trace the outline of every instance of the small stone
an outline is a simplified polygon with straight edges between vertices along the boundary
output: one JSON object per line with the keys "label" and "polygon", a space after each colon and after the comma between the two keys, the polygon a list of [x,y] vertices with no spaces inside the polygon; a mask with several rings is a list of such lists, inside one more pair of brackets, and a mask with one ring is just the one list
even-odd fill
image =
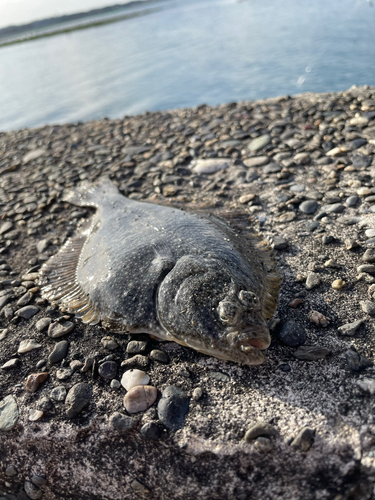
{"label": "small stone", "polygon": [[17,307],[22,307],[29,303],[32,299],[33,298],[33,294],[29,291],[28,291],[16,302]]}
{"label": "small stone", "polygon": [[65,404],[67,408],[66,414],[68,418],[73,418],[81,412],[83,408],[88,405],[92,396],[92,389],[90,385],[86,383],[78,383],[73,386],[69,391],[65,400]]}
{"label": "small stone", "polygon": [[37,500],[41,498],[43,493],[40,489],[31,482],[29,481],[25,481],[24,484],[24,488],[25,492],[30,499],[33,500]]}
{"label": "small stone", "polygon": [[309,163],[310,163],[311,159],[310,155],[308,153],[304,152],[300,153],[297,153],[293,158],[296,164],[301,165],[305,165]]}
{"label": "small stone", "polygon": [[157,396],[157,390],[155,387],[146,385],[139,385],[141,386],[136,386],[129,390],[125,396],[124,401],[124,406],[128,413],[136,413],[141,412],[146,410],[153,405],[156,400]]}
{"label": "small stone", "polygon": [[279,339],[285,344],[291,347],[296,347],[301,345],[305,343],[306,339],[306,333],[303,327],[291,320],[287,320],[282,326],[280,331],[278,335]]}
{"label": "small stone", "polygon": [[42,373],[30,374],[27,378],[25,387],[28,392],[33,393],[37,390],[40,384],[46,380],[48,376],[48,372],[40,372]]}
{"label": "small stone", "polygon": [[319,275],[313,272],[309,272],[307,275],[306,283],[305,285],[307,290],[310,290],[320,285],[321,281]]}
{"label": "small stone", "polygon": [[151,351],[150,356],[151,360],[159,362],[165,364],[169,363],[169,359],[167,354],[163,351],[159,350],[157,350],[156,349]]}
{"label": "small stone", "polygon": [[196,401],[197,401],[202,397],[203,393],[203,391],[201,387],[196,387],[193,391],[192,398]]}
{"label": "small stone", "polygon": [[81,372],[84,373],[88,372],[92,367],[94,363],[94,358],[90,357],[86,357],[88,358],[85,358],[83,367],[81,368]]}
{"label": "small stone", "polygon": [[37,159],[46,154],[46,150],[41,148],[39,148],[30,151],[23,156],[22,158],[22,162],[25,164],[29,162]]}
{"label": "small stone", "polygon": [[48,360],[52,363],[57,363],[59,362],[66,357],[69,346],[69,342],[65,340],[58,342],[55,346],[53,350],[50,354],[48,358]]}
{"label": "small stone", "polygon": [[153,422],[147,422],[141,427],[140,432],[141,437],[147,440],[156,441],[160,438],[161,432],[160,426],[157,423]]}
{"label": "small stone", "polygon": [[37,486],[41,486],[46,484],[47,483],[47,479],[46,481],[45,477],[38,475],[33,475],[31,478],[31,482]]}
{"label": "small stone", "polygon": [[42,332],[46,330],[51,323],[52,322],[51,318],[47,317],[39,319],[35,325],[36,329],[40,332]]}
{"label": "small stone", "polygon": [[359,320],[351,323],[345,324],[339,327],[338,330],[341,335],[348,336],[354,336],[359,327],[361,326],[364,321],[365,320]]}
{"label": "small stone", "polygon": [[135,494],[137,498],[147,498],[150,494],[150,490],[145,487],[142,483],[135,479],[130,483],[130,485]]}
{"label": "small stone", "polygon": [[50,394],[51,398],[55,401],[60,402],[65,400],[67,392],[65,387],[63,386],[58,386],[54,388],[53,388]]}
{"label": "small stone", "polygon": [[35,343],[37,342],[33,339],[26,339],[22,341],[21,342],[17,351],[19,354],[23,354],[30,351],[41,347],[41,344]]}
{"label": "small stone", "polygon": [[[349,239],[349,238],[344,240],[344,243],[347,250],[352,250],[356,248],[358,248],[359,245],[357,241],[353,239]],[[375,260],[374,261],[375,263]]]}
{"label": "small stone", "polygon": [[360,304],[362,311],[368,314],[373,317],[375,317],[375,303],[371,301],[367,300],[363,301],[361,301]]}
{"label": "small stone", "polygon": [[346,360],[348,365],[351,370],[357,372],[369,367],[373,365],[372,361],[369,360],[369,359],[362,355],[352,348],[347,351],[345,355],[346,355]]}
{"label": "small stone", "polygon": [[115,378],[117,374],[117,363],[114,361],[105,361],[105,362],[99,365],[98,372],[100,376],[106,379],[111,380]]}
{"label": "small stone", "polygon": [[189,399],[184,391],[174,386],[168,386],[163,390],[162,397],[158,404],[158,416],[160,420],[168,429],[175,430],[179,429],[183,424],[185,416],[189,410]]}
{"label": "small stone", "polygon": [[330,319],[326,317],[321,313],[313,310],[309,313],[308,317],[311,323],[316,324],[314,325],[326,327],[330,322]]}
{"label": "small stone", "polygon": [[341,279],[337,279],[332,282],[331,287],[336,290],[340,290],[346,287],[346,282]]}
{"label": "small stone", "polygon": [[137,420],[119,412],[114,412],[111,416],[109,421],[114,428],[121,433],[125,433],[130,430],[136,426],[138,422]]}
{"label": "small stone", "polygon": [[230,165],[230,160],[220,159],[219,157],[214,159],[202,159],[194,160],[191,164],[191,170],[196,173],[201,174],[211,174],[223,170],[227,169]]}
{"label": "small stone", "polygon": [[2,235],[9,231],[14,227],[12,222],[8,221],[6,222],[4,222],[0,227],[0,235]]}
{"label": "small stone", "polygon": [[265,453],[270,452],[273,448],[273,446],[271,440],[268,438],[264,437],[260,436],[262,437],[258,437],[254,442],[254,444],[258,451]]}
{"label": "small stone", "polygon": [[374,228],[370,228],[365,231],[365,234],[367,238],[371,238],[375,237],[375,230]]}
{"label": "small stone", "polygon": [[257,156],[259,157],[254,157],[246,159],[243,161],[244,165],[250,168],[254,167],[263,166],[267,164],[270,160],[268,156]]}
{"label": "small stone", "polygon": [[8,333],[8,329],[0,329],[0,341],[4,340],[6,337]]}
{"label": "small stone", "polygon": [[300,346],[293,354],[297,359],[302,360],[311,361],[315,361],[323,358],[332,352],[330,350],[323,347],[317,346]]}
{"label": "small stone", "polygon": [[275,236],[274,238],[273,236],[273,246],[275,250],[280,250],[278,251],[285,250],[288,246],[288,242],[283,238],[279,236]]}
{"label": "small stone", "polygon": [[73,323],[69,321],[64,321],[63,323],[55,322],[50,324],[49,328],[48,329],[48,336],[52,338],[58,338],[66,335],[73,331],[74,327],[74,323]]}
{"label": "small stone", "polygon": [[360,196],[367,196],[372,194],[372,192],[370,188],[366,187],[362,187],[357,190],[357,195]]}
{"label": "small stone", "polygon": [[346,205],[349,207],[353,207],[357,204],[359,200],[358,196],[354,195],[352,195],[346,199]]}
{"label": "small stone", "polygon": [[271,142],[271,136],[267,134],[264,134],[250,141],[248,145],[248,150],[251,152],[257,151],[262,149],[266,146]]}
{"label": "small stone", "polygon": [[125,360],[121,363],[121,367],[128,369],[134,368],[143,369],[147,367],[149,365],[150,361],[148,357],[138,354],[134,356],[126,360]]}
{"label": "small stone", "polygon": [[34,409],[30,409],[29,412],[28,420],[33,422],[38,420],[43,417],[44,413],[42,410]]}
{"label": "small stone", "polygon": [[111,351],[117,349],[118,345],[118,344],[113,338],[109,337],[105,337],[101,339],[101,343],[104,347],[105,348]]}
{"label": "small stone", "polygon": [[280,216],[278,220],[280,222],[289,222],[293,221],[296,217],[296,214],[293,212],[286,212],[281,215]]}
{"label": "small stone", "polygon": [[19,413],[18,407],[16,401],[12,395],[9,395],[0,401],[0,431],[7,431],[12,429],[16,424],[18,419]]}
{"label": "small stone", "polygon": [[275,428],[270,424],[265,422],[258,422],[249,428],[246,433],[244,437],[244,438],[246,442],[250,442],[254,440],[260,436],[273,436],[277,433],[276,432]]}
{"label": "small stone", "polygon": [[150,382],[150,377],[143,371],[136,369],[126,370],[121,379],[121,385],[128,391],[134,387],[140,385],[146,385]]}
{"label": "small stone", "polygon": [[372,395],[374,395],[375,393],[375,379],[370,379],[366,378],[362,380],[359,380],[356,382],[357,384],[363,391],[368,392]]}
{"label": "small stone", "polygon": [[110,384],[110,387],[113,389],[119,389],[121,386],[120,382],[116,379],[113,379]]}
{"label": "small stone", "polygon": [[145,351],[147,346],[147,342],[145,341],[130,341],[127,345],[126,352],[130,354],[138,354]]}
{"label": "small stone", "polygon": [[66,380],[72,376],[74,372],[72,368],[68,367],[69,368],[65,368],[58,370],[57,369],[56,376],[57,380],[62,380],[60,381]]}
{"label": "small stone", "polygon": [[10,465],[5,468],[5,473],[8,477],[12,477],[16,475],[17,475],[17,470],[14,465]]}
{"label": "small stone", "polygon": [[36,306],[30,305],[23,307],[17,311],[16,310],[16,315],[22,318],[27,320],[34,316],[35,315],[40,311],[40,308]]}
{"label": "small stone", "polygon": [[312,200],[306,200],[299,205],[299,210],[304,213],[307,214],[314,214],[316,211],[318,207],[318,205],[316,201]]}
{"label": "small stone", "polygon": [[38,409],[42,410],[43,411],[47,411],[53,408],[53,404],[51,400],[47,397],[43,397],[38,403]]}
{"label": "small stone", "polygon": [[248,193],[250,194],[245,194],[240,197],[238,201],[242,204],[246,204],[252,201],[256,198],[256,195],[254,194]]}
{"label": "small stone", "polygon": [[374,275],[375,273],[375,265],[371,264],[363,264],[357,267],[357,272],[360,273],[366,273]]}
{"label": "small stone", "polygon": [[10,370],[16,368],[21,362],[19,358],[13,358],[9,360],[6,363],[1,366],[1,369],[6,370]]}
{"label": "small stone", "polygon": [[294,448],[301,450],[303,452],[307,452],[311,447],[314,442],[315,438],[315,430],[305,427],[298,434],[296,438],[292,441],[291,446]]}
{"label": "small stone", "polygon": [[273,163],[270,163],[263,168],[263,173],[267,175],[270,174],[281,172],[282,168],[281,165],[271,162]]}
{"label": "small stone", "polygon": [[288,306],[294,309],[296,309],[299,305],[303,304],[303,301],[301,299],[297,298],[296,298],[293,300],[289,303],[288,302]]}
{"label": "small stone", "polygon": [[371,248],[370,248],[366,250],[362,257],[363,260],[368,263],[375,263],[375,249]]}

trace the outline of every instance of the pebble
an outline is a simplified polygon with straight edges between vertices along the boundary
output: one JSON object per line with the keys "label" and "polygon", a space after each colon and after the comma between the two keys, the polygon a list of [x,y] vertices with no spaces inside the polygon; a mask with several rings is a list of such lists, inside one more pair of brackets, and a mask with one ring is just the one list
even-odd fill
{"label": "pebble", "polygon": [[84,373],[88,372],[93,366],[95,359],[91,357],[86,357],[84,361],[84,364],[81,369],[81,372]]}
{"label": "pebble", "polygon": [[359,327],[361,326],[364,321],[362,319],[351,323],[348,323],[343,325],[338,328],[339,333],[344,336],[354,336]]}
{"label": "pebble", "polygon": [[160,438],[161,432],[160,426],[155,422],[147,422],[141,427],[140,432],[141,437],[147,440],[153,441],[157,441]]}
{"label": "pebble", "polygon": [[366,378],[362,380],[358,380],[356,383],[363,391],[368,392],[372,395],[374,395],[375,393],[375,379],[372,379]]}
{"label": "pebble", "polygon": [[113,389],[119,389],[121,386],[120,382],[116,379],[113,379],[110,384],[110,387]]}
{"label": "pebble", "polygon": [[168,356],[164,351],[158,350],[154,349],[156,350],[152,350],[150,354],[150,359],[157,362],[165,364],[169,363],[169,360]]}
{"label": "pebble", "polygon": [[32,500],[37,500],[41,498],[42,498],[43,492],[35,485],[30,481],[25,481],[24,484],[24,490],[28,497]]}
{"label": "pebble", "polygon": [[0,341],[4,340],[6,337],[8,333],[8,329],[0,329]]}
{"label": "pebble", "polygon": [[344,243],[347,250],[352,250],[359,247],[359,245],[357,241],[353,239],[349,238],[348,238],[344,240]]}
{"label": "pebble", "polygon": [[288,248],[288,244],[287,240],[282,237],[278,236],[274,236],[276,237],[273,237],[273,247],[274,249],[279,251],[284,250]]}
{"label": "pebble", "polygon": [[38,403],[38,409],[45,411],[51,410],[53,408],[53,404],[51,400],[47,397],[43,397]]}
{"label": "pebble", "polygon": [[141,412],[146,410],[153,405],[156,400],[157,396],[157,390],[155,387],[146,385],[142,385],[131,388],[127,393],[124,398],[124,406],[128,413],[136,413]]}
{"label": "pebble", "polygon": [[13,358],[9,360],[6,363],[1,366],[1,369],[6,370],[8,370],[16,368],[21,362],[19,358]]}
{"label": "pebble", "polygon": [[72,368],[68,367],[69,368],[62,368],[64,369],[57,370],[56,375],[55,375],[57,380],[62,380],[60,381],[66,380],[72,376],[74,372]]}
{"label": "pebble", "polygon": [[132,369],[125,371],[121,379],[121,385],[128,391],[134,387],[140,385],[148,385],[150,378],[145,372],[138,369]]}
{"label": "pebble", "polygon": [[301,152],[303,153],[297,153],[293,158],[296,164],[301,165],[305,165],[311,162],[311,158],[309,154],[305,152]]}
{"label": "pebble", "polygon": [[257,156],[259,157],[254,157],[246,159],[243,161],[244,165],[250,168],[253,167],[263,166],[267,164],[270,160],[268,156]]}
{"label": "pebble", "polygon": [[33,393],[38,389],[39,385],[47,379],[49,374],[46,372],[42,372],[40,373],[30,374],[27,378],[25,387],[28,392]]}
{"label": "pebble", "polygon": [[108,337],[103,337],[101,340],[101,345],[102,343],[103,347],[111,351],[117,349],[119,345],[118,344],[113,338],[106,336]]}
{"label": "pebble", "polygon": [[357,271],[358,273],[362,273],[375,274],[375,265],[371,264],[363,264],[357,267]]}
{"label": "pebble", "polygon": [[46,478],[42,476],[38,475],[33,475],[31,478],[31,482],[36,485],[39,486],[45,485],[47,482]]}
{"label": "pebble", "polygon": [[346,360],[348,365],[351,370],[357,372],[369,367],[373,365],[372,361],[360,354],[353,348],[352,348],[345,352]]}
{"label": "pebble", "polygon": [[114,412],[111,416],[109,420],[111,424],[117,431],[121,433],[125,433],[132,429],[137,425],[138,421],[138,420],[135,419],[119,412]]}
{"label": "pebble", "polygon": [[16,305],[19,307],[25,306],[27,304],[32,300],[33,296],[33,294],[29,291],[28,291],[17,301]]}
{"label": "pebble", "polygon": [[14,465],[10,465],[5,468],[5,473],[8,477],[12,477],[16,475],[17,475],[17,470]]}
{"label": "pebble", "polygon": [[241,196],[238,201],[242,204],[246,204],[252,201],[256,198],[256,195],[252,194],[253,193],[249,193]]}
{"label": "pebble", "polygon": [[169,429],[176,430],[183,426],[185,416],[189,410],[189,399],[185,392],[177,387],[173,386],[169,386],[164,389],[162,396],[157,406],[159,420]]}
{"label": "pebble", "polygon": [[6,222],[4,222],[0,227],[0,235],[2,235],[9,231],[14,227],[12,222],[8,221]]}
{"label": "pebble", "polygon": [[292,320],[288,320],[283,324],[279,333],[278,338],[286,345],[293,347],[297,347],[305,343],[307,338],[305,330],[303,327]]}
{"label": "pebble", "polygon": [[278,220],[280,221],[278,222],[289,222],[293,221],[296,217],[296,214],[293,212],[286,212],[281,215],[280,216]]}
{"label": "pebble", "polygon": [[266,146],[271,142],[271,136],[267,134],[264,134],[250,141],[248,145],[248,149],[250,152],[254,152],[262,149]]}
{"label": "pebble", "polygon": [[202,396],[203,395],[203,391],[201,387],[197,387],[193,390],[192,397],[194,401],[198,401]]}
{"label": "pebble", "polygon": [[371,238],[375,237],[375,229],[371,228],[372,229],[367,229],[365,232],[365,234],[367,238]]}
{"label": "pebble", "polygon": [[117,363],[114,361],[105,361],[105,362],[99,365],[98,372],[101,377],[108,380],[111,380],[115,378],[117,374],[117,368],[118,370]]}
{"label": "pebble", "polygon": [[316,211],[318,207],[318,205],[316,201],[312,200],[306,200],[299,205],[299,210],[304,213],[307,214],[314,214]]}
{"label": "pebble", "polygon": [[311,447],[314,442],[315,438],[315,431],[316,430],[306,427],[302,429],[301,430],[296,437],[291,443],[291,447],[298,449],[303,452],[307,452]]}
{"label": "pebble", "polygon": [[128,369],[134,368],[143,369],[147,367],[149,365],[150,361],[148,357],[138,354],[134,356],[126,360],[125,360],[121,363],[121,367]]}
{"label": "pebble", "polygon": [[23,307],[17,311],[16,310],[16,315],[22,318],[27,320],[31,318],[35,315],[40,311],[40,308],[36,306],[30,305]]}
{"label": "pebble", "polygon": [[34,409],[30,409],[29,412],[28,420],[33,422],[38,420],[43,417],[44,413],[42,410]]}
{"label": "pebble", "polygon": [[246,442],[250,442],[256,439],[261,436],[273,436],[277,433],[276,432],[275,428],[270,424],[266,422],[258,422],[252,426],[247,430],[245,434],[244,439]]}
{"label": "pebble", "polygon": [[320,285],[321,281],[319,275],[313,272],[309,272],[307,275],[306,281],[305,285],[307,290],[310,290]]}
{"label": "pebble", "polygon": [[42,332],[46,330],[51,323],[51,318],[47,317],[39,319],[35,325],[36,329],[40,332]]}
{"label": "pebble", "polygon": [[66,335],[73,331],[74,327],[74,323],[73,323],[69,321],[64,321],[63,323],[55,322],[50,324],[48,328],[48,336],[52,338],[58,338]]}
{"label": "pebble", "polygon": [[20,354],[23,354],[32,350],[42,347],[42,345],[37,343],[34,339],[26,339],[20,342],[17,352]]}
{"label": "pebble", "polygon": [[331,287],[336,290],[340,290],[346,287],[346,282],[341,279],[337,279],[332,282]]}
{"label": "pebble", "polygon": [[368,314],[372,317],[375,317],[375,303],[371,301],[367,300],[365,300],[360,302],[360,306],[363,312],[367,313]]}
{"label": "pebble", "polygon": [[90,385],[86,383],[77,383],[70,389],[65,400],[66,414],[68,418],[73,418],[79,414],[89,403],[91,399],[92,395],[92,389]]}
{"label": "pebble", "polygon": [[375,249],[374,249],[371,248],[366,250],[362,257],[363,260],[368,263],[375,263]]}
{"label": "pebble", "polygon": [[296,358],[300,360],[313,361],[324,358],[332,352],[330,350],[323,347],[317,346],[300,346],[293,354]]}
{"label": "pebble", "polygon": [[325,327],[330,323],[330,319],[325,316],[321,313],[317,311],[311,311],[308,315],[309,321],[314,324],[318,326],[321,326]]}
{"label": "pebble", "polygon": [[58,386],[54,388],[53,388],[50,393],[51,398],[55,401],[60,402],[65,400],[67,392],[66,388],[63,386]]}
{"label": "pebble", "polygon": [[264,437],[260,436],[262,437],[258,437],[254,442],[254,444],[258,451],[263,452],[261,453],[266,453],[270,452],[273,448],[273,446],[271,440],[268,438]]}
{"label": "pebble", "polygon": [[201,174],[210,174],[227,169],[231,165],[229,160],[218,159],[214,159],[202,159],[194,160],[191,165],[191,170],[196,173]]}
{"label": "pebble", "polygon": [[16,424],[18,419],[19,413],[18,406],[15,399],[12,395],[8,395],[0,401],[0,431],[7,431],[12,429]]}
{"label": "pebble", "polygon": [[65,340],[58,342],[54,347],[48,358],[49,362],[52,363],[57,363],[64,359],[66,357],[68,350],[69,346],[69,342]]}
{"label": "pebble", "polygon": [[46,150],[41,148],[39,148],[28,152],[22,157],[22,161],[25,165],[26,164],[31,161],[35,160],[46,154]]}
{"label": "pebble", "polygon": [[141,353],[145,351],[148,343],[145,341],[130,341],[127,345],[126,352],[130,354],[137,354]]}
{"label": "pebble", "polygon": [[354,195],[352,195],[346,199],[346,205],[349,207],[353,207],[357,204],[359,200],[358,196]]}

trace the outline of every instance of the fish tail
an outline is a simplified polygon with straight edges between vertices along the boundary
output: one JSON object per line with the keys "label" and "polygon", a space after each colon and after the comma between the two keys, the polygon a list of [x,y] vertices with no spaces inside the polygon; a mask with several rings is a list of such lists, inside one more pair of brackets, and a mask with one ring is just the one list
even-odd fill
{"label": "fish tail", "polygon": [[65,190],[62,200],[78,206],[89,206],[98,207],[104,202],[101,200],[105,200],[112,196],[118,195],[119,191],[113,182],[107,177],[102,177],[98,183],[94,185],[88,181],[83,182],[73,189]]}

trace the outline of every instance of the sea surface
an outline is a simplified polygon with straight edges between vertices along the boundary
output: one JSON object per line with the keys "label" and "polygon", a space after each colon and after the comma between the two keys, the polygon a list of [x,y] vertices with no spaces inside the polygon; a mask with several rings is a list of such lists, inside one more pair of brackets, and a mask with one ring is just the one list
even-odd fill
{"label": "sea surface", "polygon": [[375,8],[371,1],[361,0],[282,0],[165,0],[146,7],[139,15],[119,21],[0,47],[0,131],[101,118],[105,116],[112,118],[152,111],[194,106],[204,103],[212,105],[229,102],[305,92],[342,91],[353,85],[375,85]]}

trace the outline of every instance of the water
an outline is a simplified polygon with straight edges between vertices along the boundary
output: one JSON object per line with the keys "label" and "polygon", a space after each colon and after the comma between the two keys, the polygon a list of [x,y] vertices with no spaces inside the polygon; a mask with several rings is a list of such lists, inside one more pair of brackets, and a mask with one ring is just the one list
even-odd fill
{"label": "water", "polygon": [[313,2],[264,0],[173,0],[165,3],[163,10],[140,17],[0,48],[0,131],[56,123],[74,122],[104,117],[117,117],[149,111],[188,107],[204,103],[212,105],[239,100],[245,100],[310,91],[343,91],[353,85],[375,85],[375,8],[365,0],[317,0]]}

